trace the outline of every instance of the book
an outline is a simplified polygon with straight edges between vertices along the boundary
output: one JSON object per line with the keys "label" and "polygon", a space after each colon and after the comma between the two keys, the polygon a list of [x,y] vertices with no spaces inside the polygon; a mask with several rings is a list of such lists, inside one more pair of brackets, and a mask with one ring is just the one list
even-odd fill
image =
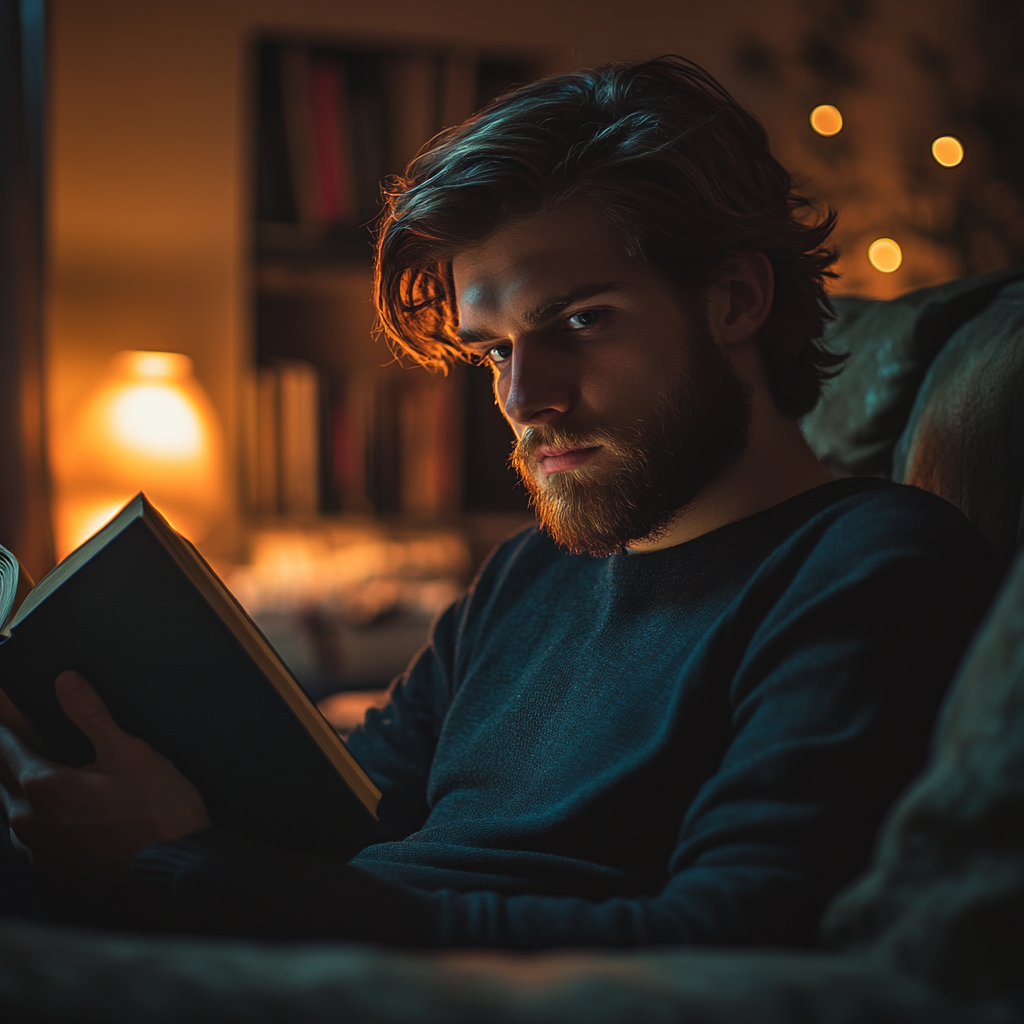
{"label": "book", "polygon": [[88,739],[65,717],[55,697],[54,680],[63,669],[76,668],[96,689],[123,730],[145,740],[178,767],[204,797],[213,824],[282,848],[312,850],[348,857],[375,840],[378,790],[233,596],[191,544],[175,531],[141,493],[104,527],[29,590],[11,553],[0,549],[0,686],[32,727],[46,755],[68,765],[90,764],[96,757]]}
{"label": "book", "polygon": [[298,516],[315,514],[319,509],[320,459],[320,383],[318,373],[312,365],[297,361],[282,361],[277,365],[280,497],[281,512]]}
{"label": "book", "polygon": [[320,509],[321,443],[321,380],[316,368],[307,363],[291,360],[280,360],[274,366],[258,368],[255,398],[254,507],[259,514],[310,516]]}
{"label": "book", "polygon": [[322,56],[310,62],[309,72],[310,102],[314,132],[313,136],[319,193],[319,213],[322,220],[331,223],[354,223],[356,219],[356,206],[349,129],[348,125],[346,71],[344,64],[337,60]]}
{"label": "book", "polygon": [[346,65],[335,56],[313,51],[307,47],[294,45],[284,49],[281,56],[281,89],[295,204],[301,222],[309,224],[352,224],[357,218],[357,210],[349,124]]}
{"label": "book", "polygon": [[390,87],[392,134],[390,151],[395,173],[404,173],[409,163],[437,131],[437,86],[438,68],[436,60],[424,55],[406,55],[388,60]]}
{"label": "book", "polygon": [[316,155],[315,128],[310,97],[310,62],[307,47],[295,45],[285,48],[281,57],[281,78],[290,167],[296,208],[300,222],[314,224],[322,221],[320,204],[321,198]]}
{"label": "book", "polygon": [[461,453],[462,443],[460,416],[462,375],[457,372],[444,376],[421,372],[405,378],[399,399],[401,482],[401,509],[404,514],[417,518],[435,518],[456,513],[460,504],[461,486],[457,453]]}

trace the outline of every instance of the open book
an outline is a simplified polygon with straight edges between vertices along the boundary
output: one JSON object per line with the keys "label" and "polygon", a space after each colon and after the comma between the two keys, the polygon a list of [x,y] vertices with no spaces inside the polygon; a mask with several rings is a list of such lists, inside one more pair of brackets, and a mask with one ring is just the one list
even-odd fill
{"label": "open book", "polygon": [[0,686],[22,714],[51,758],[74,766],[93,762],[95,754],[87,738],[65,717],[56,700],[53,681],[63,669],[77,669],[102,696],[120,727],[144,739],[175,764],[202,794],[214,824],[278,846],[319,850],[349,857],[376,838],[377,789],[290,673],[273,648],[201,556],[140,494],[102,529],[32,587],[12,554],[0,547]]}

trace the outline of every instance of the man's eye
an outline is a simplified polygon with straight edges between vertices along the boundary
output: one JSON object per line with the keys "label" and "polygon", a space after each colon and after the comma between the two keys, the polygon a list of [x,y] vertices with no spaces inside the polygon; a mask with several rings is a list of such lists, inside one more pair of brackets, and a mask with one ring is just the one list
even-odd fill
{"label": "man's eye", "polygon": [[572,315],[567,319],[570,326],[576,329],[582,329],[594,326],[600,318],[600,313],[596,310],[584,310]]}
{"label": "man's eye", "polygon": [[488,357],[492,363],[497,364],[504,362],[512,356],[512,347],[509,343],[493,347],[488,353]]}

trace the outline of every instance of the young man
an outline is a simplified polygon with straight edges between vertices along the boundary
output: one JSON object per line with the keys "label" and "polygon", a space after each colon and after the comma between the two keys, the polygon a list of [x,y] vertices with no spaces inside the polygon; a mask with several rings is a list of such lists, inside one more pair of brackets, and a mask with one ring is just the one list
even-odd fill
{"label": "young man", "polygon": [[536,947],[664,943],[811,943],[825,901],[863,868],[884,811],[922,765],[936,709],[955,665],[993,590],[998,570],[989,547],[954,508],[923,492],[868,479],[832,480],[803,442],[796,420],[815,405],[823,378],[842,361],[821,347],[832,218],[812,224],[757,122],[692,63],[666,58],[559,76],[518,90],[435,142],[393,189],[379,235],[377,298],[383,325],[400,350],[429,365],[471,358],[492,366],[497,400],[517,439],[513,458],[531,492],[541,525],[502,544],[393,689],[391,703],[354,734],[349,745],[383,792],[379,815],[387,837],[348,863],[279,854],[211,828],[200,798],[173,766],[116,727],[92,691],[71,673],[57,680],[62,703],[97,746],[97,766],[73,770],[49,765],[7,729],[0,737],[7,815],[40,873],[83,887],[103,878],[132,884],[186,928],[252,935],[356,938],[405,944]]}

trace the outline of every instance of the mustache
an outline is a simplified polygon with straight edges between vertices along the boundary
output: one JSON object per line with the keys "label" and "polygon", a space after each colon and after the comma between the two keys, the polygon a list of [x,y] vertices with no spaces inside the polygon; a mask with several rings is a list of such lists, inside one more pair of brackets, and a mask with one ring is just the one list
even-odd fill
{"label": "mustache", "polygon": [[631,437],[624,437],[622,432],[614,432],[605,428],[599,428],[572,430],[560,427],[545,426],[541,427],[527,427],[513,448],[509,461],[516,467],[524,468],[537,461],[537,452],[539,448],[574,449],[604,447],[614,454],[623,453],[630,449]]}

